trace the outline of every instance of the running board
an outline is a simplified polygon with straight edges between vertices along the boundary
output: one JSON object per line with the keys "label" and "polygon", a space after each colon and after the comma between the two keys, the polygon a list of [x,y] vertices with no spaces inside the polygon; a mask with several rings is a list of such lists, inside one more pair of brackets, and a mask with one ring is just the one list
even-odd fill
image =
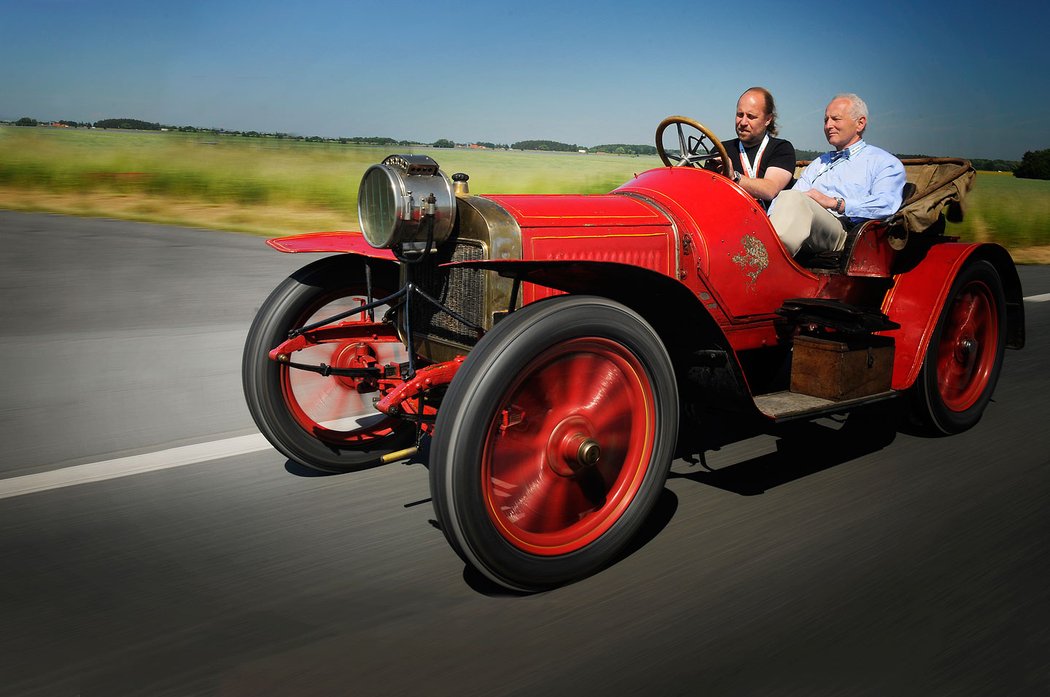
{"label": "running board", "polygon": [[894,398],[900,394],[897,390],[888,391],[851,399],[836,401],[788,391],[784,391],[754,396],[755,404],[762,413],[778,423],[803,418],[811,418],[824,415],[839,413],[861,406]]}

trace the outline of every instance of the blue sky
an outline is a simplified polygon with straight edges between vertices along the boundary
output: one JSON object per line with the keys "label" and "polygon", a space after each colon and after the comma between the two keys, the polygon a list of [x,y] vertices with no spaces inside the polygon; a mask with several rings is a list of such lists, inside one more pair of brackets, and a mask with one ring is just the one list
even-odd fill
{"label": "blue sky", "polygon": [[1028,150],[1050,148],[1050,53],[1046,49],[1049,12],[1038,3],[1013,0],[902,3],[888,10],[869,3],[752,0],[739,3],[541,0],[312,2],[221,0],[164,3],[148,1],[0,0],[0,118],[95,120],[114,116],[167,123],[326,136],[386,136],[400,139],[511,142],[524,139],[548,139],[588,146],[606,143],[651,143],[659,120],[670,114],[691,115],[725,139],[732,136],[735,99],[755,83],[770,88],[779,103],[781,134],[801,149],[826,149],[820,124],[824,106],[836,92],[857,91],[872,110],[867,140],[897,153],[1018,159]]}

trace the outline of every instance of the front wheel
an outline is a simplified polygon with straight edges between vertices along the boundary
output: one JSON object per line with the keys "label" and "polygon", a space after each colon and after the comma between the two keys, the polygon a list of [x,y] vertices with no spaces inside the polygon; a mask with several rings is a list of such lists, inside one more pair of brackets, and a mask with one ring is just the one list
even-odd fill
{"label": "front wheel", "polygon": [[1002,366],[1006,331],[1005,297],[999,273],[990,262],[981,260],[968,264],[955,279],[929,344],[919,376],[913,389],[916,418],[935,433],[946,434],[958,433],[974,426],[980,419],[993,393]]}
{"label": "front wheel", "polygon": [[634,311],[601,297],[561,296],[525,307],[501,322],[474,347],[453,381],[440,408],[430,452],[430,484],[435,510],[446,538],[462,558],[500,586],[533,592],[566,583],[596,572],[624,549],[651,511],[662,490],[674,450],[678,424],[677,388],[669,356],[653,329]]}
{"label": "front wheel", "polygon": [[[362,264],[353,258],[335,256],[321,259],[299,270],[279,285],[263,303],[249,332],[243,353],[242,382],[249,411],[264,436],[289,459],[321,471],[339,472],[377,465],[384,455],[406,447],[414,438],[414,425],[376,411],[372,400],[380,396],[376,386],[365,380],[305,371],[269,360],[267,353],[288,338],[289,331],[367,303],[367,292]],[[294,354],[297,363],[351,368],[363,365],[400,363],[407,358],[404,345],[394,342],[352,340],[311,346]],[[385,297],[396,289],[396,274],[379,273],[372,291],[375,298]],[[370,321],[363,312],[345,321],[352,323]],[[383,308],[378,308],[374,317],[382,317]]]}

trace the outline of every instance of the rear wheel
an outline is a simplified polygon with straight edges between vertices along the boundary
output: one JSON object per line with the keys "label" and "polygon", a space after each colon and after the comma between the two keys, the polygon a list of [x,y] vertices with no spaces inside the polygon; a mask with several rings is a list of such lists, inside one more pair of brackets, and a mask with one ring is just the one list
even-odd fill
{"label": "rear wheel", "polygon": [[1005,298],[1000,278],[993,264],[983,260],[970,263],[956,277],[929,344],[914,391],[917,417],[924,425],[941,434],[952,434],[968,429],[979,421],[993,393],[1002,365],[1006,331]]}
{"label": "rear wheel", "polygon": [[670,361],[656,333],[635,312],[601,297],[563,296],[528,306],[504,319],[473,349],[458,372],[440,408],[430,453],[431,490],[437,515],[447,538],[462,558],[496,583],[518,590],[539,590],[582,578],[610,562],[631,539],[651,511],[663,487],[673,453],[678,423],[677,389]]}
{"label": "rear wheel", "polygon": [[[378,464],[382,456],[406,446],[414,436],[414,425],[375,411],[372,400],[380,395],[375,384],[364,379],[320,374],[293,368],[268,359],[268,352],[288,338],[288,331],[366,303],[367,292],[361,262],[344,257],[328,257],[300,269],[278,286],[261,306],[247,337],[242,364],[242,380],[248,408],[260,430],[273,445],[289,459],[322,471],[344,471]],[[347,368],[403,362],[407,354],[401,343],[350,340],[313,346],[293,354],[293,362]],[[373,297],[389,295],[396,286],[396,275],[378,275]],[[368,321],[363,314],[350,316],[347,321]],[[381,317],[385,308],[377,308],[375,317]]]}

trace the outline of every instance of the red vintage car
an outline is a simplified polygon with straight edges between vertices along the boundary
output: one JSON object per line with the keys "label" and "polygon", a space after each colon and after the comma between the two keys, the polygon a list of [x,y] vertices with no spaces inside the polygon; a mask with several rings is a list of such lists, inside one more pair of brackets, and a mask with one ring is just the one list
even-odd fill
{"label": "red vintage car", "polygon": [[867,221],[850,231],[844,252],[797,259],[786,253],[762,207],[728,177],[700,166],[713,155],[729,160],[718,139],[695,120],[670,116],[657,129],[657,149],[666,166],[646,171],[607,195],[470,195],[465,174],[446,175],[428,155],[392,156],[366,170],[359,189],[360,232],[315,233],[268,240],[279,252],[332,252],[292,274],[267,298],[251,328],[244,351],[243,384],[251,414],[272,445],[294,462],[330,472],[352,470],[409,457],[429,437],[428,467],[434,508],[445,537],[462,559],[499,585],[529,591],[557,586],[593,573],[620,555],[654,507],[670,468],[696,424],[715,416],[772,427],[785,421],[840,414],[891,398],[933,433],[950,434],[975,426],[992,396],[1006,347],[1024,346],[1024,319],[1020,280],[1007,250],[993,244],[963,243],[945,235],[945,216],[955,215],[975,175],[968,161],[946,159],[905,161],[909,182],[901,210],[886,221]]}

